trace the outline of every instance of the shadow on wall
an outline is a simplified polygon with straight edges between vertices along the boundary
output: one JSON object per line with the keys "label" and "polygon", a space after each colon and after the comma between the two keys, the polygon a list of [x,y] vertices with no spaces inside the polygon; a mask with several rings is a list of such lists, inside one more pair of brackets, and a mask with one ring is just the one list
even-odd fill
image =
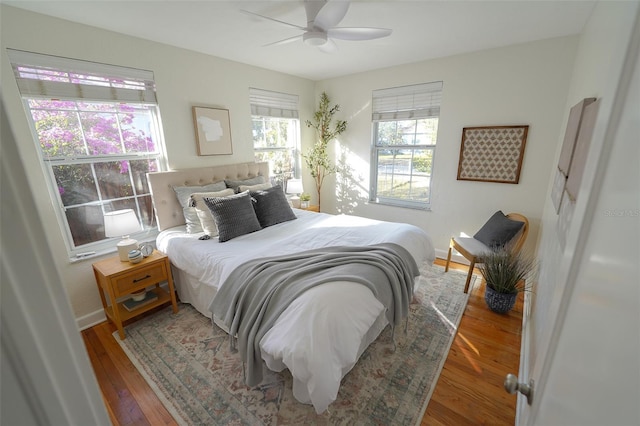
{"label": "shadow on wall", "polygon": [[368,189],[362,186],[362,182],[366,182],[363,176],[357,173],[354,168],[350,165],[348,148],[342,147],[337,166],[336,181],[336,209],[338,213],[345,214],[353,214],[355,207],[361,203],[365,203],[368,199],[362,195],[368,193]]}

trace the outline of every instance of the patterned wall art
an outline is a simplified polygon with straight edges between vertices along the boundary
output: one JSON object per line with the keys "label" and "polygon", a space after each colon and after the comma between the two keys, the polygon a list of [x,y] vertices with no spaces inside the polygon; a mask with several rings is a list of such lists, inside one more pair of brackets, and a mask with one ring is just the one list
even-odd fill
{"label": "patterned wall art", "polygon": [[524,124],[515,126],[502,126],[468,127],[463,128],[457,179],[461,180],[480,181],[517,184],[519,180],[529,126]]}
{"label": "patterned wall art", "polygon": [[192,109],[196,136],[197,149],[200,156],[209,155],[226,155],[233,154],[230,130],[229,110],[223,109],[194,106]]}

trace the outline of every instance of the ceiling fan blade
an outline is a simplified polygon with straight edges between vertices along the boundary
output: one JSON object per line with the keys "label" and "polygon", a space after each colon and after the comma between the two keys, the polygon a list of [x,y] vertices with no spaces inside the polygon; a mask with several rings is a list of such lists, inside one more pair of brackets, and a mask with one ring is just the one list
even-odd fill
{"label": "ceiling fan blade", "polygon": [[306,31],[306,28],[293,24],[283,21],[282,21],[252,12],[246,10],[240,9],[240,11],[246,14],[264,19],[280,23],[281,24],[301,30]]}
{"label": "ceiling fan blade", "polygon": [[317,14],[313,20],[313,25],[316,27],[326,31],[339,24],[345,16],[348,10],[350,4],[349,1],[337,0],[327,1],[317,13]]}
{"label": "ceiling fan blade", "polygon": [[263,45],[263,47],[273,46],[282,45],[297,41],[302,39],[302,35],[299,35],[273,42]]}
{"label": "ceiling fan blade", "polygon": [[340,28],[332,28],[327,31],[328,38],[329,37],[337,39],[354,41],[363,40],[370,40],[389,36],[392,32],[392,29],[380,28],[354,27],[342,27]]}
{"label": "ceiling fan blade", "polygon": [[335,53],[338,49],[338,47],[334,41],[330,39],[328,39],[326,43],[317,47],[322,52],[330,54],[331,53]]}

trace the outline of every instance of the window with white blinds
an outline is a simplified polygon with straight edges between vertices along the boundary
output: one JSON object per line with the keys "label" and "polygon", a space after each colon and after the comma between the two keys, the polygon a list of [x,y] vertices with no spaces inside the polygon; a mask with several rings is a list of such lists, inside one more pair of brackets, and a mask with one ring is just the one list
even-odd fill
{"label": "window with white blinds", "polygon": [[429,208],[431,204],[431,179],[433,167],[443,83],[439,82],[428,83],[376,90],[372,94],[372,112],[373,134],[370,201],[410,208]]}
{"label": "window with white blinds", "polygon": [[249,88],[249,92],[251,111],[252,115],[259,116],[298,119],[298,96],[290,94],[282,93],[253,88]]}
{"label": "window with white blinds", "polygon": [[7,49],[21,95],[28,96],[61,99],[78,99],[100,101],[112,101],[142,103],[157,103],[153,73],[149,71],[78,60],[10,49]]}
{"label": "window with white blinds", "polygon": [[104,214],[115,210],[134,209],[144,231],[137,236],[146,239],[156,228],[151,197],[145,173],[166,169],[153,72],[149,71],[22,51],[7,49],[14,73],[50,189],[50,195],[72,258],[82,253],[108,251],[116,246],[104,233]]}
{"label": "window with white blinds", "polygon": [[429,83],[377,90],[373,91],[373,112],[372,117],[373,121],[403,120],[436,117],[440,115],[440,106],[442,95],[442,82]]}
{"label": "window with white blinds", "polygon": [[300,136],[298,106],[298,95],[277,92],[254,88],[249,88],[249,95],[252,118],[252,131],[255,157],[256,161],[266,161],[270,163],[271,175],[275,183],[284,183],[287,179],[299,176],[300,166],[299,140]]}

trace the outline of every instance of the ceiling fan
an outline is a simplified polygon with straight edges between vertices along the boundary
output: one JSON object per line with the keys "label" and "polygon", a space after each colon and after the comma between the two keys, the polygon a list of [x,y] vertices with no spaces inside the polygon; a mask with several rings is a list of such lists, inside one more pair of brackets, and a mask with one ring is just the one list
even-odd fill
{"label": "ceiling fan", "polygon": [[307,26],[305,27],[293,24],[245,10],[241,10],[245,13],[301,30],[302,34],[264,45],[269,46],[285,44],[302,39],[306,44],[317,47],[321,50],[330,53],[337,49],[334,39],[353,41],[371,40],[388,36],[392,33],[392,29],[364,27],[336,27],[347,13],[349,6],[349,1],[337,0],[330,1],[324,0],[304,0],[307,19]]}

